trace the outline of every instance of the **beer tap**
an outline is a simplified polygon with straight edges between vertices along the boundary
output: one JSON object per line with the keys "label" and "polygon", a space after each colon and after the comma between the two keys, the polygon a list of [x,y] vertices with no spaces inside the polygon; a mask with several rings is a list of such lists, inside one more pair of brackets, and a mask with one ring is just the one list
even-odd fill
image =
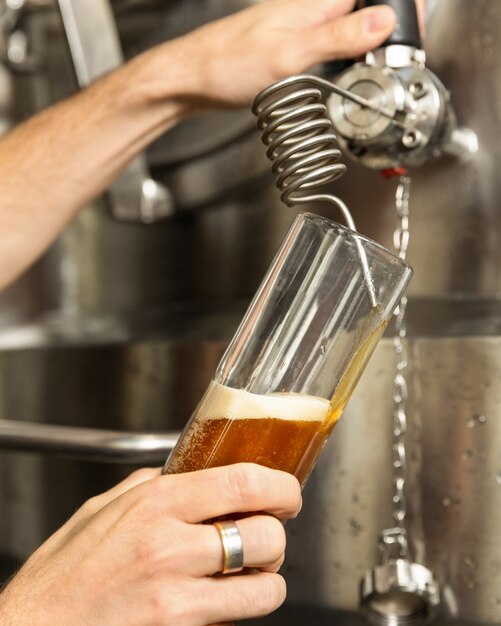
{"label": "beer tap", "polygon": [[[355,63],[335,78],[333,82],[338,91],[333,90],[327,101],[327,108],[340,145],[346,154],[366,167],[403,173],[407,167],[419,166],[435,157],[448,155],[467,160],[479,149],[474,131],[458,127],[449,92],[435,74],[426,68],[426,56],[422,46],[416,8],[414,0],[365,0],[365,6],[387,4],[397,12],[397,22],[395,30],[382,47],[367,54],[364,62]],[[379,541],[381,556],[380,563],[367,572],[361,583],[361,608],[371,623],[380,626],[420,625],[429,622],[433,617],[440,602],[439,587],[430,570],[413,561],[406,531],[406,507],[405,490],[407,474],[405,439],[407,428],[406,404],[407,392],[406,370],[407,366],[405,312],[407,300],[403,298],[396,318],[394,344],[396,356],[393,401],[393,509],[394,527],[382,530]],[[410,179],[402,175],[397,191],[396,203],[400,224],[396,231],[399,255],[405,259],[409,239],[408,222],[408,200]],[[367,101],[371,106],[360,104],[341,95],[340,88]]]}
{"label": "beer tap", "polygon": [[[348,208],[341,200],[331,194],[311,194],[313,188],[327,184],[342,176],[346,169],[339,161],[341,154],[336,148],[336,143],[354,160],[367,167],[404,174],[405,168],[419,166],[433,158],[448,155],[467,161],[478,149],[477,137],[472,130],[458,127],[449,92],[433,72],[426,68],[426,56],[422,47],[415,0],[365,0],[365,6],[388,4],[397,12],[397,24],[393,33],[381,47],[367,54],[364,61],[353,64],[332,80],[310,75],[293,76],[270,86],[257,95],[253,106],[283,201],[290,206],[322,200],[336,204],[352,229],[355,225]],[[430,570],[413,560],[407,536],[405,495],[406,467],[405,438],[407,420],[405,410],[406,394],[405,300],[400,305],[395,327],[396,374],[394,379],[393,412],[394,427],[393,454],[394,482],[393,509],[394,527],[382,530],[380,538],[381,562],[366,574],[361,585],[361,607],[371,623],[380,626],[419,625],[432,619],[440,602],[439,587]],[[408,215],[409,177],[401,176],[396,195],[396,204],[399,221],[395,239],[400,257],[405,258],[409,238]],[[362,267],[370,285],[370,272],[361,256]],[[322,101],[327,93],[326,106]]]}
{"label": "beer tap", "polygon": [[477,137],[472,130],[458,127],[449,92],[435,74],[426,67],[426,54],[423,50],[414,0],[365,0],[364,6],[390,5],[397,13],[397,24],[393,33],[381,47],[367,54],[364,61],[353,64],[332,80],[334,85],[366,100],[374,106],[362,106],[338,93],[332,93],[328,98],[327,107],[341,147],[350,157],[368,167],[382,170],[422,165],[431,158],[447,154],[467,161],[478,149]]}

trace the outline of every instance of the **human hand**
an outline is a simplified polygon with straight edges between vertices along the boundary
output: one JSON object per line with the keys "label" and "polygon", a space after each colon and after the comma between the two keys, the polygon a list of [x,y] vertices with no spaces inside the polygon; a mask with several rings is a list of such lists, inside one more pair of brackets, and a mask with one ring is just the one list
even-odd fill
{"label": "human hand", "polygon": [[[268,0],[223,19],[204,26],[151,52],[147,59],[160,79],[172,70],[172,62],[184,69],[183,78],[186,96],[213,106],[245,106],[264,87],[284,77],[302,72],[321,62],[342,58],[354,58],[380,45],[391,33],[395,24],[395,13],[387,6],[368,8],[351,13],[356,0]],[[158,84],[155,93],[162,91]]]}
{"label": "human hand", "polygon": [[[300,484],[291,475],[256,465],[240,464],[179,475],[160,476],[160,470],[140,470],[109,491],[86,502],[69,521],[34,553],[0,596],[0,610],[3,626],[52,626],[58,623],[75,626],[203,626],[267,614],[277,608],[285,599],[285,582],[277,572],[283,560],[285,545],[284,529],[280,521],[296,516],[301,506]],[[254,573],[214,577],[222,568],[222,543],[218,532],[212,524],[203,524],[204,520],[246,512],[249,516],[237,522],[244,546],[244,566],[258,571]]]}

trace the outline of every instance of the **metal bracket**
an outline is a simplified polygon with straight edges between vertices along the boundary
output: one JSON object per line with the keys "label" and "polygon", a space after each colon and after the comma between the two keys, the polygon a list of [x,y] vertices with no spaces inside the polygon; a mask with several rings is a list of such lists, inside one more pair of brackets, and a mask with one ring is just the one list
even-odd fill
{"label": "metal bracket", "polygon": [[[81,87],[87,86],[95,79],[123,64],[123,55],[115,21],[109,0],[58,0],[60,10],[78,82]],[[150,223],[171,215],[174,211],[174,202],[171,194],[167,187],[151,178],[145,154],[140,154],[133,160],[122,174],[111,186],[108,194],[113,216],[120,220],[146,223]]]}

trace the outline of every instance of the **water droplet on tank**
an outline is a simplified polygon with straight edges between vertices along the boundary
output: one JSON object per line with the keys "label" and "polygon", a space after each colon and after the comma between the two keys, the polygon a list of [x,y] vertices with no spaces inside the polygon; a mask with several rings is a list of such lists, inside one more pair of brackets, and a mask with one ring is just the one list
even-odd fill
{"label": "water droplet on tank", "polygon": [[477,562],[472,558],[473,557],[468,556],[466,557],[465,557],[464,561],[467,566],[468,567],[473,570],[477,568],[478,566]]}
{"label": "water droplet on tank", "polygon": [[486,415],[480,414],[474,414],[468,418],[467,421],[467,426],[470,428],[474,428],[482,425],[486,423],[487,419]]}
{"label": "water droplet on tank", "polygon": [[352,517],[349,521],[351,533],[355,536],[358,536],[363,529],[363,528],[359,521]]}
{"label": "water droplet on tank", "polygon": [[448,507],[452,505],[456,506],[457,505],[461,504],[461,499],[456,497],[453,497],[445,496],[442,500],[441,502],[444,507]]}
{"label": "water droplet on tank", "polygon": [[324,344],[321,344],[320,349],[321,355],[324,356],[326,352],[326,349]]}
{"label": "water droplet on tank", "polygon": [[475,452],[473,449],[469,448],[463,452],[461,456],[462,460],[467,460],[472,458],[475,456]]}

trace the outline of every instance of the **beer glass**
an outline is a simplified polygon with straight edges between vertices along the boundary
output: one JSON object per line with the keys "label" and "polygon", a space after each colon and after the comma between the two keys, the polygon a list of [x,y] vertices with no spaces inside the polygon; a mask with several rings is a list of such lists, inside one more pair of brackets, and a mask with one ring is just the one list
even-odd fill
{"label": "beer glass", "polygon": [[308,213],[300,213],[292,225],[235,335],[225,353],[207,390],[166,463],[163,473],[178,473],[241,462],[252,462],[290,472],[304,484],[323,446],[338,420],[369,358],[388,322],[412,274],[410,266],[376,243],[330,220]]}

